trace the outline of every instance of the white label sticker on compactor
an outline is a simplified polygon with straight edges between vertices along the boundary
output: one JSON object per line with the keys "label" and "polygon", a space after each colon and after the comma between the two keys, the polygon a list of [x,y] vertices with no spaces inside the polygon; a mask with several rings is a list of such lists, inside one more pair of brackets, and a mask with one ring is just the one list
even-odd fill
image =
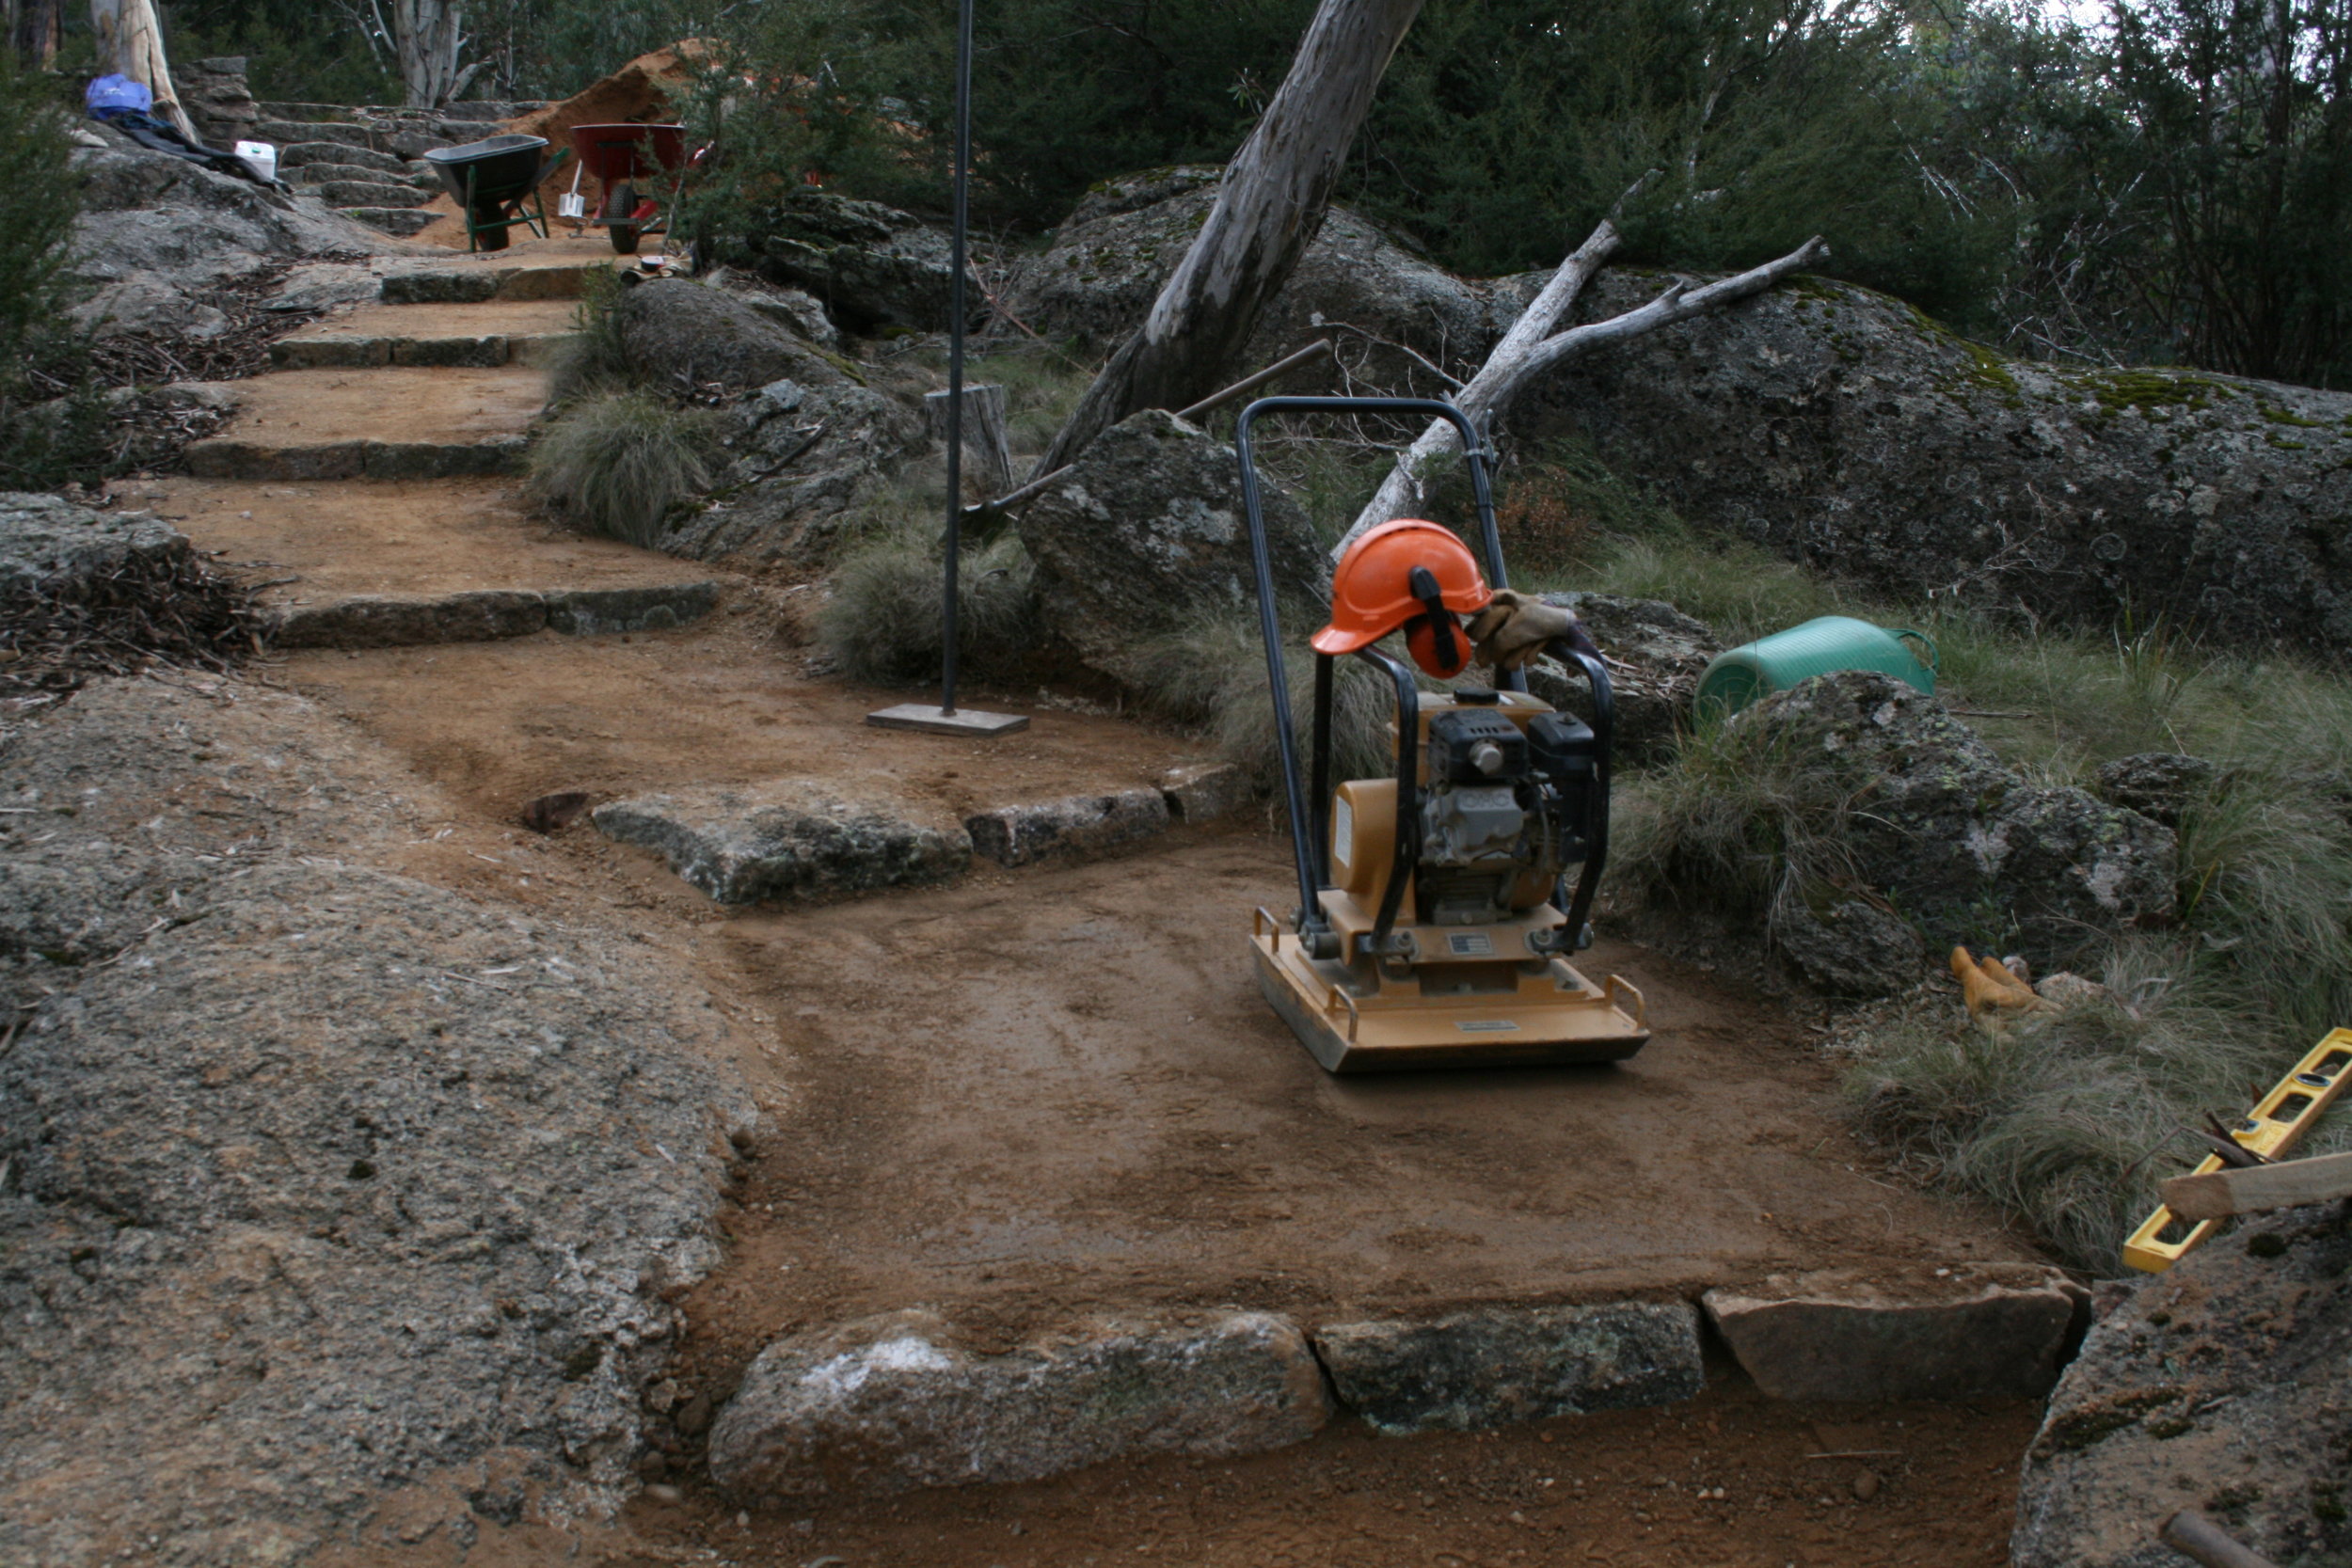
{"label": "white label sticker on compactor", "polygon": [[1332,858],[1336,866],[1346,867],[1349,863],[1353,833],[1353,810],[1351,800],[1344,795],[1335,798],[1333,820],[1333,836]]}

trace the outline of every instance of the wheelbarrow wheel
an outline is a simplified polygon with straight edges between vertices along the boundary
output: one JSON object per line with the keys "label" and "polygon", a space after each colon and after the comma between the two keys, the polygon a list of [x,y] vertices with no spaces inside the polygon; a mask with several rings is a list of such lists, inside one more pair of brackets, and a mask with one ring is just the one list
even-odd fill
{"label": "wheelbarrow wheel", "polygon": [[606,211],[617,216],[607,225],[612,250],[621,255],[636,254],[639,248],[640,226],[634,222],[618,221],[622,217],[634,217],[638,202],[637,196],[630,182],[614,182],[607,195]]}

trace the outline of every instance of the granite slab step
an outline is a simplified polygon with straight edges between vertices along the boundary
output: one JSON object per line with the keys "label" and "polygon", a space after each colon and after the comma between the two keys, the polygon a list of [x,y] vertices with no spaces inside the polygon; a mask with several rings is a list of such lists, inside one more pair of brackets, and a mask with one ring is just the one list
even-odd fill
{"label": "granite slab step", "polygon": [[255,122],[253,138],[279,145],[304,143],[333,142],[364,149],[374,149],[372,135],[368,126],[349,121],[288,121],[262,119]]}
{"label": "granite slab step", "polygon": [[390,171],[358,164],[326,162],[304,165],[292,170],[290,182],[301,188],[365,186],[377,189],[395,188],[427,196],[437,193],[438,182],[413,175],[404,167]]}
{"label": "granite slab step", "polygon": [[278,149],[278,166],[280,171],[305,170],[324,166],[337,166],[404,177],[412,177],[418,173],[408,162],[393,154],[345,142],[332,141],[315,141],[288,144]]}
{"label": "granite slab step", "polygon": [[426,228],[441,214],[430,210],[416,208],[355,207],[339,209],[346,217],[398,238],[409,238]]}
{"label": "granite slab step", "polygon": [[371,180],[331,179],[307,184],[303,188],[313,193],[328,204],[345,209],[372,207],[395,209],[419,205],[423,193],[412,184]]}
{"label": "granite slab step", "polygon": [[[517,301],[580,298],[593,277],[610,274],[613,269],[608,261],[538,266],[426,267],[386,275],[379,293],[383,303],[408,305],[481,303],[495,300]],[[425,213],[428,220],[437,214]]]}
{"label": "granite slab step", "polygon": [[469,441],[382,441],[362,439],[279,445],[221,437],[194,442],[185,450],[189,472],[197,478],[277,482],[344,480],[414,480],[519,474],[524,471],[528,438],[518,434]]}
{"label": "granite slab step", "polygon": [[474,590],[434,595],[361,595],[285,609],[271,634],[278,648],[365,649],[509,639],[547,630],[576,636],[605,635],[668,629],[702,619],[717,603],[720,585],[714,579],[600,589]]}

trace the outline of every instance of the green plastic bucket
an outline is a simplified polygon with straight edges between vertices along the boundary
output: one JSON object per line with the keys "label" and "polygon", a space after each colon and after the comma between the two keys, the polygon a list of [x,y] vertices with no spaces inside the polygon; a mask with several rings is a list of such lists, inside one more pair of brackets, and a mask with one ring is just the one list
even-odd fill
{"label": "green plastic bucket", "polygon": [[[1710,662],[1698,684],[1694,705],[1699,714],[1722,719],[1763,697],[1818,675],[1848,670],[1873,670],[1899,678],[1925,692],[1933,692],[1937,657],[1932,640],[1911,628],[1885,628],[1851,617],[1824,616],[1724,652]],[[1924,658],[1907,644],[1915,641],[1924,651]]]}

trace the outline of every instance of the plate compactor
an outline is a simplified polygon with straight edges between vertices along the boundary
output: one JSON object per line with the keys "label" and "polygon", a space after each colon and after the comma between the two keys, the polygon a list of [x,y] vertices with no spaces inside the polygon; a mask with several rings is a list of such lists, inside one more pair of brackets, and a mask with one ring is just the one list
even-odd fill
{"label": "plate compactor", "polygon": [[[1256,401],[1240,415],[1235,436],[1301,904],[1287,919],[1258,910],[1251,940],[1261,990],[1320,1064],[1332,1072],[1614,1061],[1632,1056],[1649,1038],[1641,993],[1615,974],[1596,985],[1567,960],[1590,942],[1589,912],[1607,855],[1613,696],[1603,659],[1573,617],[1508,593],[1485,456],[1468,419],[1451,404],[1422,399],[1279,397]],[[1331,624],[1316,634],[1310,777],[1302,781],[1250,431],[1259,416],[1288,412],[1437,416],[1454,423],[1463,438],[1486,562],[1485,576],[1460,538],[1436,523],[1402,519],[1371,531],[1350,546],[1334,572]],[[1345,655],[1370,662],[1394,688],[1394,775],[1332,783],[1334,662]],[[1581,674],[1592,694],[1590,723],[1528,694],[1522,665],[1544,651]],[[1463,673],[1476,650],[1493,660],[1496,687],[1423,690],[1411,667],[1374,644],[1401,630],[1415,665],[1442,681]]]}

